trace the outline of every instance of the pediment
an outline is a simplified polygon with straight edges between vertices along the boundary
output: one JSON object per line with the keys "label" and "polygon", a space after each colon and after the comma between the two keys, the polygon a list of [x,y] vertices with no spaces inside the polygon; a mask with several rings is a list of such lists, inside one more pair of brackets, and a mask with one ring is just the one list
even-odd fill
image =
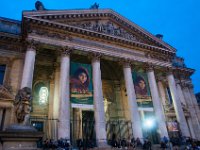
{"label": "pediment", "polygon": [[96,20],[84,21],[78,22],[74,21],[70,22],[67,20],[58,20],[58,22],[69,25],[85,29],[101,33],[106,34],[113,36],[120,37],[129,40],[140,42],[145,42],[136,35],[135,34],[128,31],[119,25],[113,22],[108,19],[106,20]]}
{"label": "pediment", "polygon": [[99,9],[95,10],[91,9],[89,10],[73,10],[53,11],[49,10],[41,11],[29,11],[23,12],[23,17],[27,18],[38,19],[42,22],[50,23],[48,22],[54,23],[60,26],[61,25],[67,25],[73,27],[77,27],[80,29],[92,31],[104,34],[110,35],[114,37],[118,37],[131,41],[133,41],[150,45],[166,49],[167,50],[174,53],[175,49],[163,41],[140,27],[134,23],[125,18],[112,10],[108,9]]}

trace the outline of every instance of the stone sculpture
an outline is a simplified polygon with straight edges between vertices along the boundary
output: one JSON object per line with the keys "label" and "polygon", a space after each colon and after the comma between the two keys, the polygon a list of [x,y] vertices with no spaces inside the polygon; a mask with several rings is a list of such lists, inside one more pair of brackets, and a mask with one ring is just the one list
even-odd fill
{"label": "stone sculpture", "polygon": [[24,125],[28,125],[29,119],[31,108],[31,104],[32,98],[31,89],[27,87],[23,87],[25,88],[20,89],[17,94],[15,98],[14,104],[15,108],[15,112],[17,121],[18,123]]}
{"label": "stone sculpture", "polygon": [[35,6],[36,10],[41,10],[39,11],[43,10],[46,10],[42,2],[38,1],[36,1]]}

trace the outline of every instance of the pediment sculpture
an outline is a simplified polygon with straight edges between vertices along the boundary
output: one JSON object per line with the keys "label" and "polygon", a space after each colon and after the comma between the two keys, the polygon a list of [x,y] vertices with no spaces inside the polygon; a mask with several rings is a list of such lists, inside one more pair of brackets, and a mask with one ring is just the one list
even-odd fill
{"label": "pediment sculpture", "polygon": [[136,36],[131,33],[128,32],[122,28],[118,26],[112,22],[108,20],[109,21],[95,21],[79,22],[68,22],[68,24],[74,26],[86,29],[96,31],[94,32],[99,32],[107,34],[114,36],[116,36],[130,40],[137,41],[139,41]]}

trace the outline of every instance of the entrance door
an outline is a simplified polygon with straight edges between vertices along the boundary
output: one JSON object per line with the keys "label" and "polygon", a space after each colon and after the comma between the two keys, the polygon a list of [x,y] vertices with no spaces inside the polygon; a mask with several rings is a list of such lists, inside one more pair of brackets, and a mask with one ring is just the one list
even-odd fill
{"label": "entrance door", "polygon": [[83,139],[85,143],[95,143],[96,139],[95,134],[95,125],[94,116],[94,112],[92,111],[82,111],[82,133]]}

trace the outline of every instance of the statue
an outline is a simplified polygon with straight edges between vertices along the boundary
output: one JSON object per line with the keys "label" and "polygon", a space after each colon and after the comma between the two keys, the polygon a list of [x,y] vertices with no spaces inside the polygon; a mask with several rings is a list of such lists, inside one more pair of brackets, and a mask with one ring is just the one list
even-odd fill
{"label": "statue", "polygon": [[99,8],[99,4],[97,4],[96,2],[89,8],[92,9],[98,9]]}
{"label": "statue", "polygon": [[42,2],[38,1],[36,1],[35,6],[36,10],[46,10]]}
{"label": "statue", "polygon": [[29,119],[31,108],[31,104],[32,98],[31,89],[27,87],[23,87],[25,88],[20,89],[17,94],[15,98],[14,104],[15,108],[16,120],[17,118],[18,123],[24,125],[28,125],[29,123]]}

